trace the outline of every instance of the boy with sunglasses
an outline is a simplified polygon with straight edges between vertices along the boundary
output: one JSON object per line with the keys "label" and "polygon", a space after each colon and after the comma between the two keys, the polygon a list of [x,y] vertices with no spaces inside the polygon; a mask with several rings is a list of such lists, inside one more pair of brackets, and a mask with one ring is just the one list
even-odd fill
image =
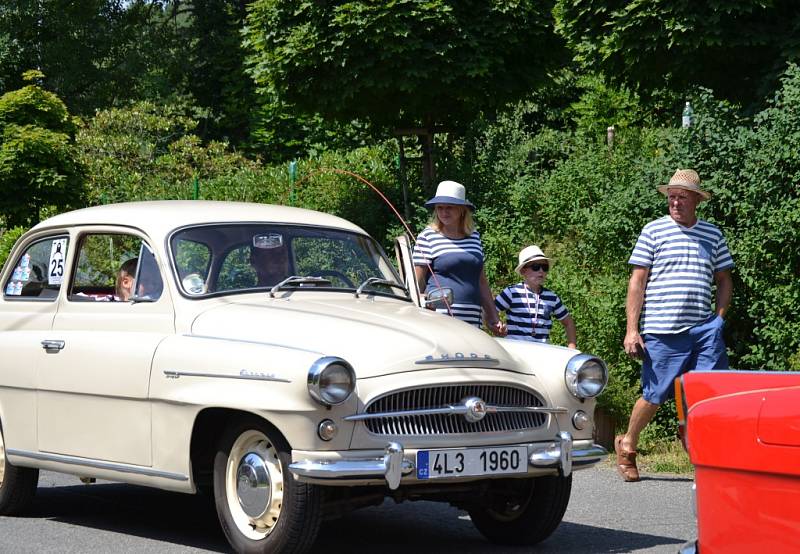
{"label": "boy with sunglasses", "polygon": [[525,279],[521,282],[507,287],[494,299],[498,311],[506,311],[507,338],[540,342],[548,342],[554,316],[564,326],[569,348],[577,348],[575,323],[559,297],[552,291],[543,287],[551,262],[537,245],[525,247],[520,253],[516,270]]}

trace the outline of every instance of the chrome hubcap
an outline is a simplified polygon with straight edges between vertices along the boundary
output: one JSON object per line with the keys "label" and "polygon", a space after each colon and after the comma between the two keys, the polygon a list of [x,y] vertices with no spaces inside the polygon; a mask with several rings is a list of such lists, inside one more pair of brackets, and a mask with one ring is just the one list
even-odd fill
{"label": "chrome hubcap", "polygon": [[261,540],[270,534],[279,520],[282,508],[284,480],[277,449],[262,431],[250,430],[242,433],[235,441],[229,454],[226,470],[226,497],[229,510],[235,524],[240,533],[251,540]]}
{"label": "chrome hubcap", "polygon": [[260,517],[265,511],[269,503],[271,495],[271,489],[269,473],[265,460],[255,453],[250,452],[240,461],[237,473],[237,493],[241,509],[249,516],[255,518]]}

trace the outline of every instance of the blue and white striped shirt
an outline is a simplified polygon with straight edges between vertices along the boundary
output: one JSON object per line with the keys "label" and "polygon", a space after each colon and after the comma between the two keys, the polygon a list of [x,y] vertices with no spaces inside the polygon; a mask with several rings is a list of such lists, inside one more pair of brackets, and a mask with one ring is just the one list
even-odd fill
{"label": "blue and white striped shirt", "polygon": [[732,268],[734,263],[723,235],[717,227],[700,219],[690,228],[679,225],[668,215],[649,223],[643,228],[628,262],[632,265],[646,267],[650,270],[647,282],[641,319],[641,333],[679,333],[707,320],[711,315],[712,286],[715,272]]}
{"label": "blue and white striped shirt", "polygon": [[[479,233],[475,231],[468,237],[461,239],[451,239],[436,231],[430,227],[426,227],[418,237],[413,252],[413,262],[415,266],[430,266],[433,274],[429,276],[425,293],[435,287],[448,287],[453,289],[454,301],[450,308],[454,317],[480,327],[481,321],[480,276],[484,263],[484,254]],[[447,309],[438,309],[442,313],[448,314]]]}
{"label": "blue and white striped shirt", "polygon": [[559,297],[552,291],[543,287],[538,295],[524,284],[524,281],[505,288],[495,299],[495,305],[499,311],[505,311],[507,315],[506,321],[509,339],[526,340],[541,342],[548,342],[554,318],[561,320],[567,317],[569,313]]}

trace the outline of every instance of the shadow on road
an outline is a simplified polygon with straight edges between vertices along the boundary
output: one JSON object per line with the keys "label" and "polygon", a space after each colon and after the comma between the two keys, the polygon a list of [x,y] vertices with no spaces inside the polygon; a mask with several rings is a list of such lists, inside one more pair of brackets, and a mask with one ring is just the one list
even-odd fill
{"label": "shadow on road", "polygon": [[213,502],[206,497],[169,492],[143,487],[121,484],[95,484],[89,485],[50,487],[40,487],[37,491],[33,507],[25,516],[32,518],[43,518],[68,524],[147,538],[193,548],[219,552],[229,552],[230,548],[220,528]]}
{"label": "shadow on road", "polygon": [[[534,547],[511,547],[491,544],[475,529],[466,513],[452,507],[430,502],[409,502],[398,505],[387,500],[383,505],[357,511],[337,520],[325,522],[312,552],[316,554],[373,552],[426,554],[456,552],[460,554],[483,553],[557,553],[562,554],[619,553],[650,549],[675,551],[683,541],[675,538],[564,521],[549,539]],[[228,552],[229,548],[220,528],[212,500],[201,496],[173,493],[132,485],[99,483],[92,485],[40,487],[34,505],[26,518],[40,518],[86,528],[101,530],[168,543],[189,549],[199,549],[215,552]]]}

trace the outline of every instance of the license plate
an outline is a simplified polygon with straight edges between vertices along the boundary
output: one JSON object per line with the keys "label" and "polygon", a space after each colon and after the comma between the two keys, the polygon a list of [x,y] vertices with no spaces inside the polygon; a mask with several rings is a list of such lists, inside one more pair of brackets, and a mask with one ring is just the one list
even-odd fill
{"label": "license plate", "polygon": [[523,446],[513,447],[473,448],[463,449],[429,450],[417,451],[417,479],[449,478],[467,476],[522,473],[527,472],[527,448]]}

